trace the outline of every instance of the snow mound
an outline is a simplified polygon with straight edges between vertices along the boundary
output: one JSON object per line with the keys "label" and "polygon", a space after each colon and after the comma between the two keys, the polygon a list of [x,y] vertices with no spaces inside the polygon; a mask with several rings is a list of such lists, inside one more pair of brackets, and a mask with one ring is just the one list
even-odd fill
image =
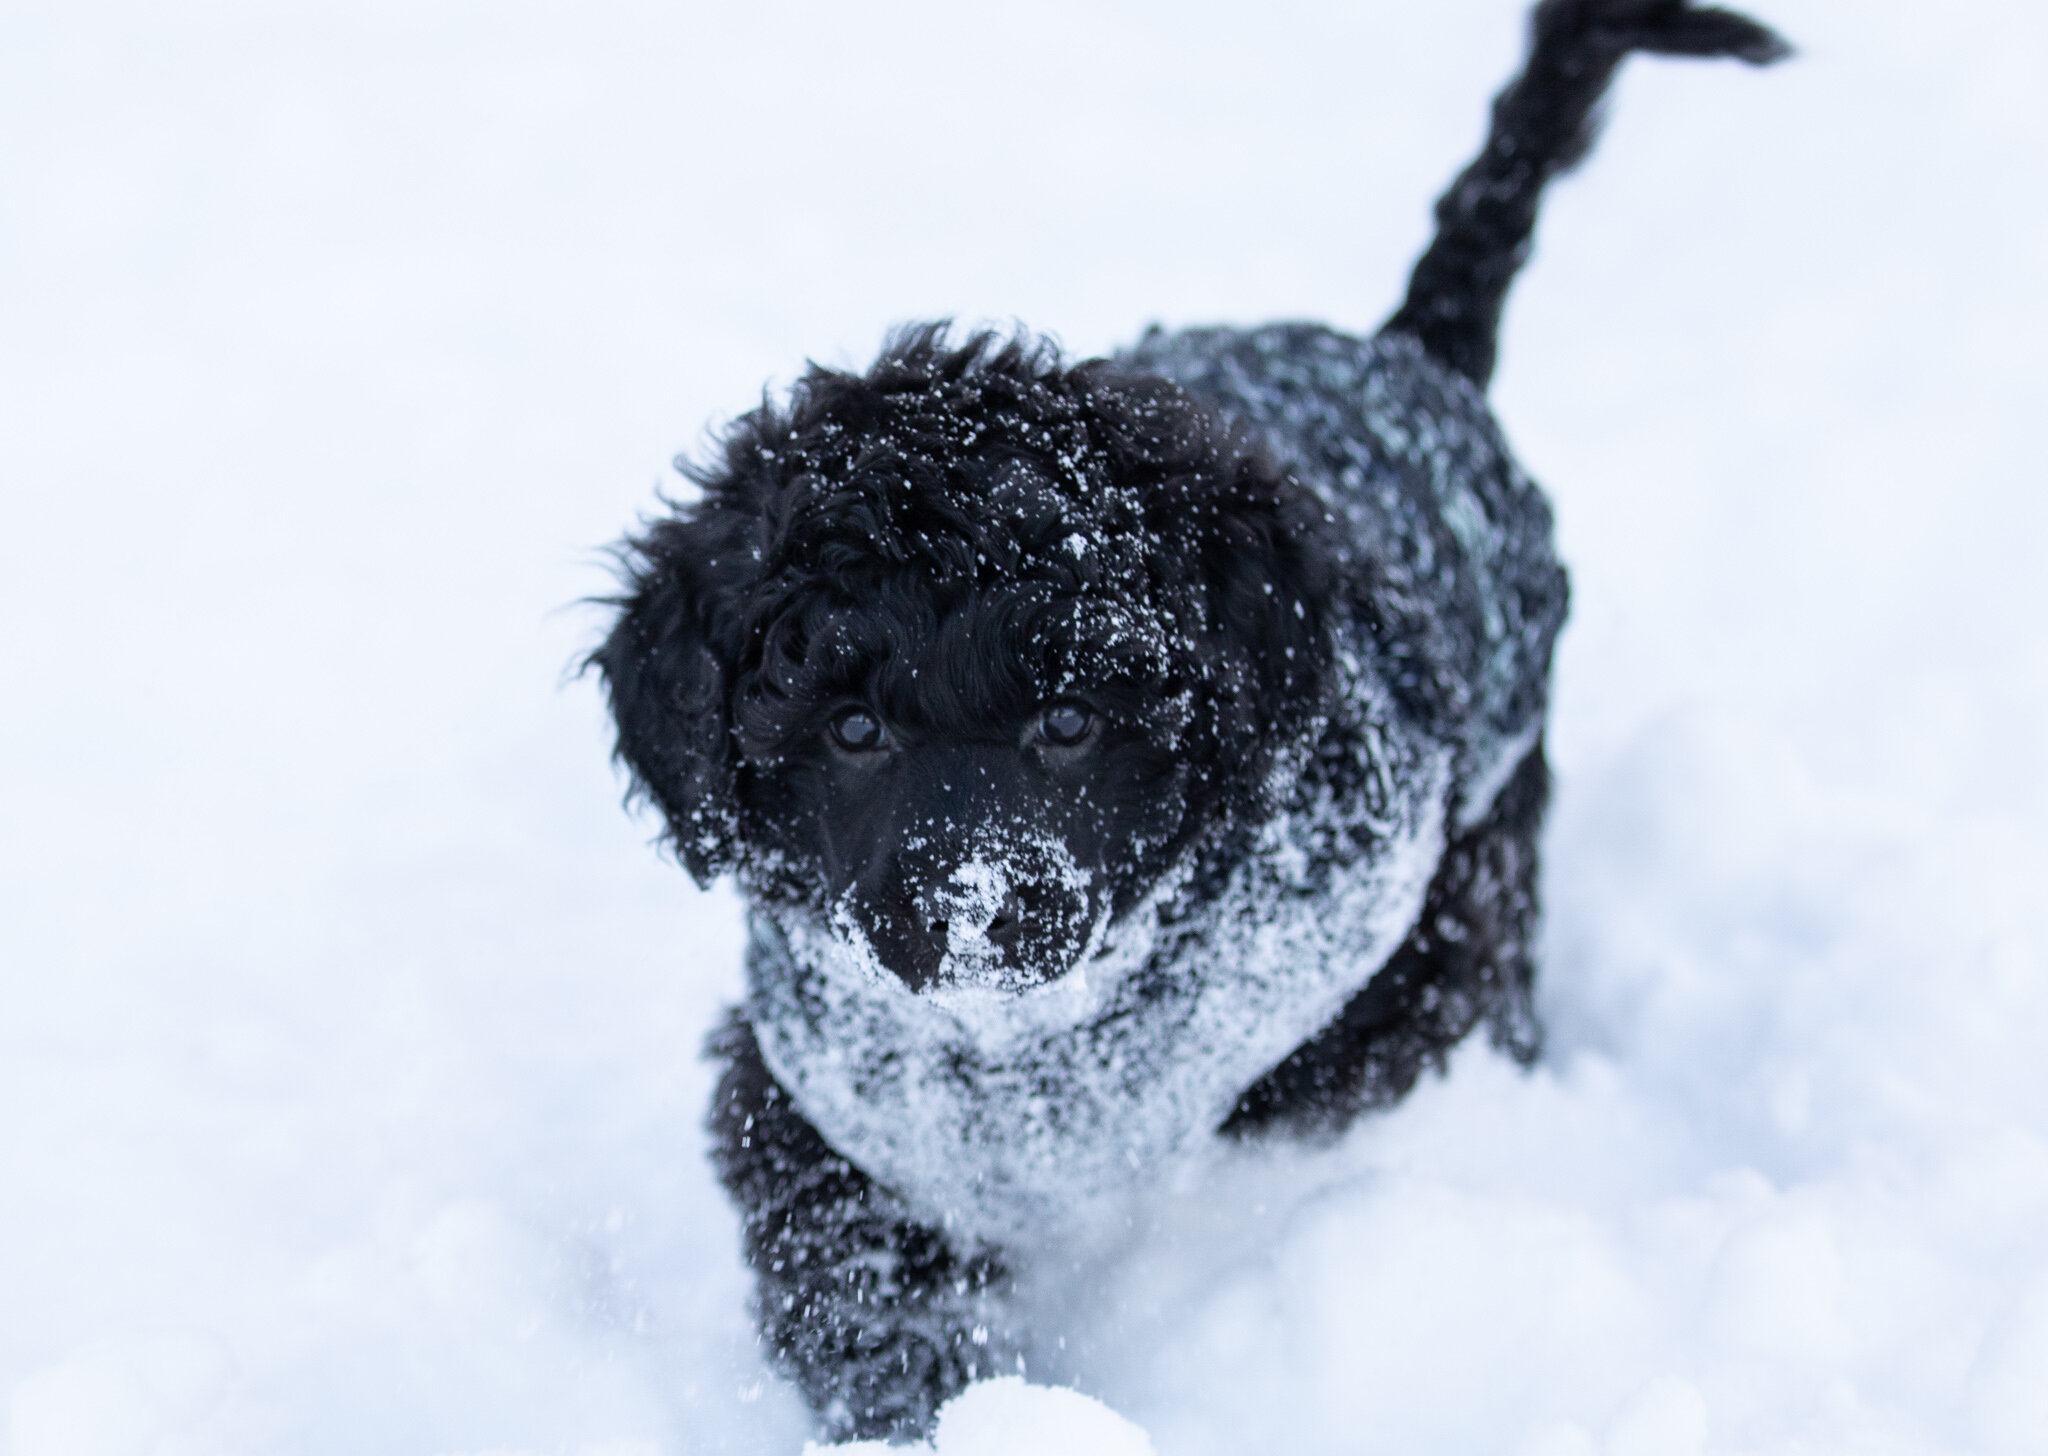
{"label": "snow mound", "polygon": [[822,1456],[826,1451],[873,1456],[909,1451],[932,1451],[938,1456],[1154,1456],[1155,1447],[1144,1430],[1097,1401],[1068,1388],[1033,1385],[1022,1378],[1010,1375],[973,1385],[941,1409],[932,1445],[906,1448],[877,1441],[853,1442],[830,1447],[807,1443],[804,1456]]}

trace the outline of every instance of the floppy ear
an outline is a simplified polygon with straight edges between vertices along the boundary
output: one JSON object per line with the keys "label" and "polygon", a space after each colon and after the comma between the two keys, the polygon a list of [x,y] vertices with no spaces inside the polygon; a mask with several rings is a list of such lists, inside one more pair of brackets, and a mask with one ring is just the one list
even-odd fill
{"label": "floppy ear", "polygon": [[652,798],[667,820],[667,834],[685,867],[704,886],[734,864],[738,842],[727,669],[707,629],[710,584],[700,575],[690,522],[664,522],[639,543],[629,567],[627,596],[615,599],[621,614],[605,642],[589,659],[604,677],[617,730],[616,755],[633,773],[634,793]]}
{"label": "floppy ear", "polygon": [[1267,491],[1244,490],[1214,513],[1202,544],[1202,565],[1216,621],[1243,670],[1247,690],[1235,705],[1235,728],[1249,757],[1278,748],[1307,728],[1326,709],[1332,678],[1332,645],[1327,614],[1334,569],[1321,538],[1318,506],[1297,486],[1283,481]]}

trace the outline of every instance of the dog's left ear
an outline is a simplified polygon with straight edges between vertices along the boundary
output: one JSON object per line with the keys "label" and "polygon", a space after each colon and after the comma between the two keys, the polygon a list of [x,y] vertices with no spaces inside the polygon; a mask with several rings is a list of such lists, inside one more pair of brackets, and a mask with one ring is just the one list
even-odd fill
{"label": "dog's left ear", "polygon": [[636,544],[628,563],[627,594],[614,600],[621,610],[611,633],[589,659],[605,680],[617,732],[616,755],[633,773],[634,793],[650,797],[665,816],[668,836],[682,862],[700,885],[706,885],[734,864],[738,841],[728,670],[710,630],[712,584],[703,565],[696,521],[674,520],[661,523]]}
{"label": "dog's left ear", "polygon": [[1320,509],[1289,481],[1275,493],[1256,488],[1232,493],[1238,497],[1214,513],[1202,545],[1202,565],[1213,613],[1235,660],[1225,665],[1228,700],[1218,735],[1248,759],[1282,748],[1322,715],[1332,683],[1332,646],[1328,618],[1333,569],[1322,539]]}

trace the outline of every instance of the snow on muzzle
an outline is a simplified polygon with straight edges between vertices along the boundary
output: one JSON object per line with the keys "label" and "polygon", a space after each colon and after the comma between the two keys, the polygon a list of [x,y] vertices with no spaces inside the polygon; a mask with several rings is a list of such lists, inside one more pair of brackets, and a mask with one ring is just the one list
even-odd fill
{"label": "snow on muzzle", "polygon": [[915,992],[931,986],[978,986],[1021,990],[1059,978],[1079,960],[1099,927],[1091,889],[1093,878],[1056,835],[1015,829],[982,832],[965,847],[924,846],[893,858],[883,883],[855,893],[855,911],[881,961]]}

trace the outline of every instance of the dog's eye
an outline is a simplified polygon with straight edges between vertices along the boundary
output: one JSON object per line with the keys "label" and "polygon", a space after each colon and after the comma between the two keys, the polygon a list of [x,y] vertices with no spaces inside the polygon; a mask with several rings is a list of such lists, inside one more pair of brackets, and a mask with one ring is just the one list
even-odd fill
{"label": "dog's eye", "polygon": [[831,721],[830,732],[833,739],[841,748],[855,752],[865,752],[877,750],[883,746],[885,737],[881,723],[874,715],[861,708],[848,708],[836,715]]}
{"label": "dog's eye", "polygon": [[1057,703],[1046,710],[1040,721],[1040,733],[1046,741],[1058,746],[1066,747],[1076,745],[1086,737],[1094,725],[1095,717],[1093,711],[1084,704],[1072,702]]}

